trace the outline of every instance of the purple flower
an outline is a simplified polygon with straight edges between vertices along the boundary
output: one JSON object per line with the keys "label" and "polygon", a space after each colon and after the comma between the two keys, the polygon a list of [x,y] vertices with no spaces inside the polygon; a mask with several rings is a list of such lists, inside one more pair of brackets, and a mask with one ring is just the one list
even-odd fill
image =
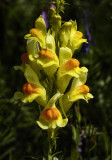
{"label": "purple flower", "polygon": [[50,7],[51,8],[55,8],[55,5],[51,4]]}
{"label": "purple flower", "polygon": [[[46,24],[46,25],[47,30],[49,26],[47,16],[47,12],[49,11],[42,11],[42,13],[41,14]],[[55,7],[52,3],[49,8],[55,8]]]}
{"label": "purple flower", "polygon": [[[90,29],[89,16],[89,11],[88,10],[84,10],[83,13],[85,21],[85,27],[87,42],[89,43],[83,43],[82,48],[82,53],[86,55],[90,49],[90,44],[95,45],[95,43],[93,39],[92,38],[91,34],[90,33]],[[88,4],[89,3],[85,4],[88,5]]]}
{"label": "purple flower", "polygon": [[41,14],[46,24],[46,28],[48,28],[49,27],[47,18],[47,14],[44,10]]}
{"label": "purple flower", "polygon": [[90,48],[90,47],[88,43],[83,43],[82,48],[82,54],[86,55],[88,52]]}
{"label": "purple flower", "polygon": [[90,49],[90,44],[94,45],[94,42],[89,31],[89,24],[86,24],[86,34],[87,42],[89,43],[83,43],[82,49],[82,53],[86,55]]}
{"label": "purple flower", "polygon": [[89,24],[86,24],[86,33],[87,41],[90,42],[92,41],[92,39],[91,35],[89,31]]}
{"label": "purple flower", "polygon": [[82,137],[85,139],[88,137],[85,135]]}
{"label": "purple flower", "polygon": [[79,146],[83,145],[82,141],[80,141],[79,144]]}
{"label": "purple flower", "polygon": [[79,147],[78,150],[78,152],[82,152],[82,148]]}
{"label": "purple flower", "polygon": [[81,133],[82,134],[86,133],[85,132],[82,128]]}

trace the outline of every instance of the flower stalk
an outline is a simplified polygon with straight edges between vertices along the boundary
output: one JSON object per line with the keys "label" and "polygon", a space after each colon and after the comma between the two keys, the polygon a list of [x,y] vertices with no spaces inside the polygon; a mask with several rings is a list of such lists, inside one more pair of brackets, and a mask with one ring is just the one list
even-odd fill
{"label": "flower stalk", "polygon": [[48,141],[49,145],[48,150],[48,160],[52,160],[52,155],[53,143],[52,144],[54,134],[54,130],[52,129],[48,129]]}

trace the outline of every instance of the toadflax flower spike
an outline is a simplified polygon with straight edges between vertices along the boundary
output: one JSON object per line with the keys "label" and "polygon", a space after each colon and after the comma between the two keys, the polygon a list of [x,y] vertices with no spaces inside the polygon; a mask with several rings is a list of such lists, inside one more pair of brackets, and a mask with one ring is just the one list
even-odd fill
{"label": "toadflax flower spike", "polygon": [[59,69],[57,73],[57,82],[56,80],[58,90],[62,93],[64,93],[72,77],[74,77],[78,78],[80,74],[84,71],[86,72],[88,71],[87,68],[83,67],[79,68],[80,63],[79,62],[77,59],[73,58],[69,60],[62,64]]}
{"label": "toadflax flower spike", "polygon": [[93,98],[93,96],[90,92],[89,94],[89,87],[86,85],[85,84],[87,77],[87,72],[82,72],[79,77],[80,78],[74,78],[70,89],[69,92],[66,93],[62,98],[62,106],[65,112],[67,112],[69,110],[73,103],[74,102],[80,99],[83,99],[87,101],[87,103],[89,99]]}
{"label": "toadflax flower spike", "polygon": [[38,121],[37,122],[38,125],[43,129],[55,129],[57,127],[65,127],[68,121],[68,119],[67,118],[63,119],[61,113],[57,107],[56,109],[55,103],[62,95],[62,93],[61,95],[58,91],[49,101],[45,108],[41,113]]}
{"label": "toadflax flower spike", "polygon": [[28,82],[24,84],[22,88],[22,92],[17,92],[14,94],[14,98],[17,99],[21,99],[22,102],[26,103],[28,102],[32,102],[34,100],[38,101],[36,102],[43,106],[45,106],[46,102],[46,92],[44,88],[40,83],[36,74],[28,64],[26,64],[26,69],[25,67],[24,75],[27,81]]}

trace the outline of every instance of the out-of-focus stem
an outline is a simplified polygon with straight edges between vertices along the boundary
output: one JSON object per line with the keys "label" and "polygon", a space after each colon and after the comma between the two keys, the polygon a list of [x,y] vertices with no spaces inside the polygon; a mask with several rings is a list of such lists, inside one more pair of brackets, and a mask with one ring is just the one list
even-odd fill
{"label": "out-of-focus stem", "polygon": [[48,129],[48,142],[49,146],[48,153],[48,160],[52,160],[52,150],[53,146],[52,139],[54,134],[54,130],[52,129]]}

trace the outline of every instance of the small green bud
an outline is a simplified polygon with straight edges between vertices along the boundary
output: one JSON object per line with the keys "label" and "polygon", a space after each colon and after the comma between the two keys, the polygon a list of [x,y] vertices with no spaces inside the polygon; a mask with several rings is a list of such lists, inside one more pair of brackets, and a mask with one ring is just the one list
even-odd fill
{"label": "small green bud", "polygon": [[70,37],[70,33],[72,25],[72,22],[65,22],[62,26],[60,32],[60,39],[61,45],[62,47],[66,47],[68,43]]}
{"label": "small green bud", "polygon": [[56,32],[58,32],[59,28],[60,30],[61,24],[61,16],[59,15],[54,15],[52,18],[52,29]]}
{"label": "small green bud", "polygon": [[54,8],[50,8],[48,12],[49,21],[51,21],[51,19],[56,13],[56,12]]}
{"label": "small green bud", "polygon": [[62,27],[63,27],[67,28],[72,26],[72,22],[65,22]]}

